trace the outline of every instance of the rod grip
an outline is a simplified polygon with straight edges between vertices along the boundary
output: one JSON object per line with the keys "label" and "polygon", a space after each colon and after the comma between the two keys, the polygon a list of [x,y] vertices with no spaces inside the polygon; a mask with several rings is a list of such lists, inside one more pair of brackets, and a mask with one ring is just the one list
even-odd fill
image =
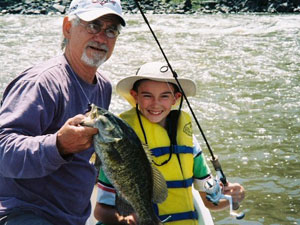
{"label": "rod grip", "polygon": [[213,158],[210,159],[211,163],[212,161],[213,166],[216,171],[221,171],[222,169],[220,164],[218,160],[218,156],[216,154],[213,160]]}
{"label": "rod grip", "polygon": [[220,181],[225,185],[227,185],[227,182],[226,177],[222,170],[221,164],[219,162],[218,157],[216,154],[215,157],[210,159],[211,163],[212,163],[215,170],[215,171],[219,171],[221,176],[220,177]]}

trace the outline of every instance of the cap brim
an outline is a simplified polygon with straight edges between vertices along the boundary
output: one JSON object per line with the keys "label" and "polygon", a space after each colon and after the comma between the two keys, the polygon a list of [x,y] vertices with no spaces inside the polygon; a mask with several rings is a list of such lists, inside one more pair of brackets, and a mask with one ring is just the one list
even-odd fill
{"label": "cap brim", "polygon": [[[142,79],[146,79],[163,82],[168,82],[176,84],[178,86],[177,82],[173,79],[167,78],[163,78],[139,76],[135,76],[130,76],[122,79],[117,83],[116,88],[116,92],[128,101],[132,106],[136,105],[134,98],[131,96],[130,91],[133,87],[133,84],[137,81]],[[194,96],[196,93],[196,85],[192,80],[183,78],[178,78],[178,82],[179,82],[186,96]]]}
{"label": "cap brim", "polygon": [[120,20],[122,26],[126,26],[126,23],[123,17],[119,14],[112,10],[108,8],[98,9],[100,8],[92,10],[91,10],[84,12],[78,13],[76,14],[80,19],[85,21],[88,22],[92,21],[96,19],[105,15],[112,14],[117,16],[121,19]]}

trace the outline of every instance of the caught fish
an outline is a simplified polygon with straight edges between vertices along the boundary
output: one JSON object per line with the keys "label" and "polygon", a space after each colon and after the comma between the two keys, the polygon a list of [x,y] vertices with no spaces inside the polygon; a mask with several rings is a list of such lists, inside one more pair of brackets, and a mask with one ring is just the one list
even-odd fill
{"label": "caught fish", "polygon": [[82,125],[98,128],[99,132],[94,136],[93,141],[96,153],[99,157],[101,162],[101,167],[109,180],[115,188],[117,193],[116,202],[116,207],[121,215],[127,215],[135,211],[137,216],[139,225],[161,225],[163,224],[155,214],[152,204],[163,202],[167,196],[167,185],[161,173],[151,164],[151,157],[143,147],[141,142],[134,131],[125,121],[104,109],[93,105],[87,118],[82,123]]}

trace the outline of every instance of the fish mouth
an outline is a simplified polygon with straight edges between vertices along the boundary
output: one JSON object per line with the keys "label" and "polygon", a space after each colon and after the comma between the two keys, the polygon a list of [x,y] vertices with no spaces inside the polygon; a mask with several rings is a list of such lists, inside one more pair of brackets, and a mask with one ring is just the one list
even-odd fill
{"label": "fish mouth", "polygon": [[82,122],[78,123],[82,126],[91,127],[93,127],[94,123],[94,120],[90,119],[91,118],[88,118],[84,119]]}

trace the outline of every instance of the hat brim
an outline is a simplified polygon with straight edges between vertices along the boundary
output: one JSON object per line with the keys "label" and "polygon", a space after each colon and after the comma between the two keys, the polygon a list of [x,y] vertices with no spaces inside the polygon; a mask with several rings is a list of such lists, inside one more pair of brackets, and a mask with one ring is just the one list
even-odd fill
{"label": "hat brim", "polygon": [[[133,85],[136,81],[144,79],[147,79],[155,81],[164,82],[169,82],[179,86],[174,78],[160,78],[148,76],[147,77],[143,76],[139,76],[137,75],[135,76],[130,76],[122,79],[117,83],[116,88],[116,92],[124,98],[129,102],[131,106],[135,107],[136,105],[135,99],[134,99],[130,93],[130,91],[133,87]],[[196,85],[193,80],[182,78],[178,78],[178,82],[179,82],[186,96],[194,96],[196,93]],[[177,101],[176,106],[178,103]]]}
{"label": "hat brim", "polygon": [[123,17],[119,14],[112,10],[108,8],[96,8],[98,9],[90,10],[85,12],[81,12],[76,14],[81,20],[88,22],[92,21],[96,19],[105,15],[112,14],[117,16],[121,19],[120,20],[122,26],[126,26],[126,23]]}

